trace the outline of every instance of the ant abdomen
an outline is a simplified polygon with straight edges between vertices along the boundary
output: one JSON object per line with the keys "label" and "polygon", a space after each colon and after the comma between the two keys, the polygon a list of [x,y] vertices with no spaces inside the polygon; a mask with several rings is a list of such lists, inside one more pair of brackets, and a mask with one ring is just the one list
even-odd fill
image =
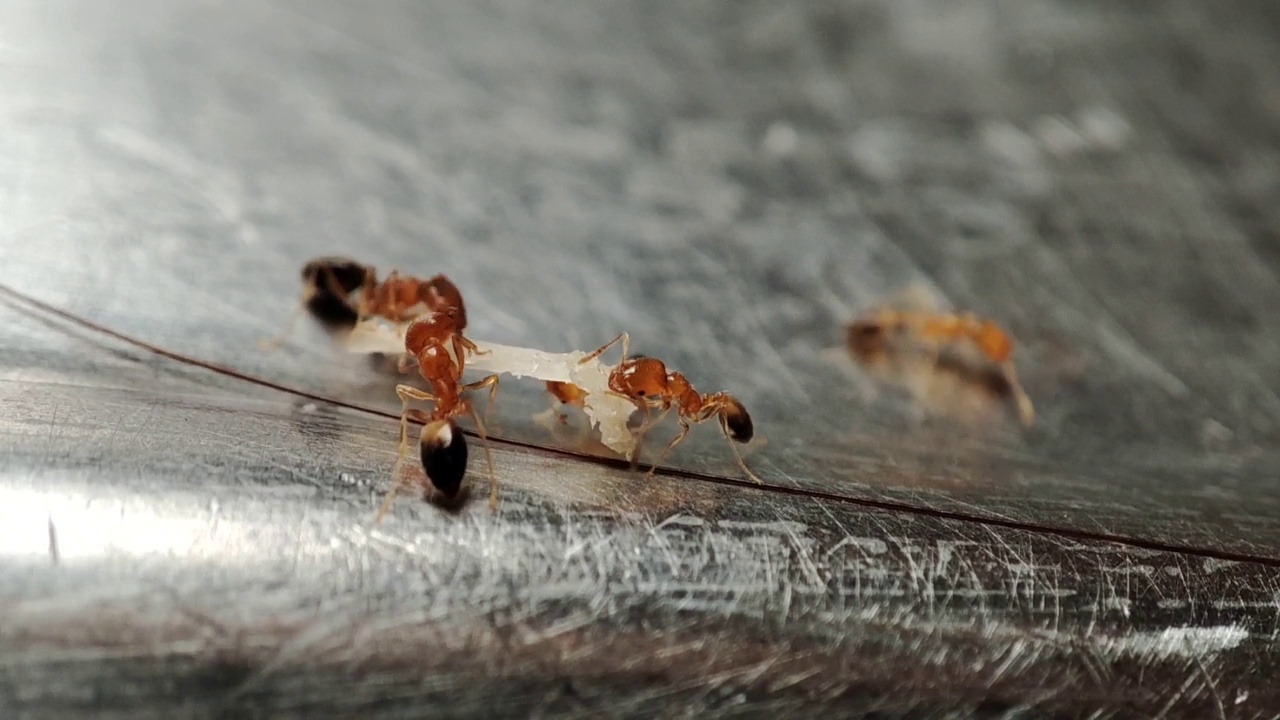
{"label": "ant abdomen", "polygon": [[435,488],[448,498],[453,498],[457,496],[466,472],[468,459],[468,451],[464,435],[451,419],[428,422],[423,428],[420,435],[420,448],[422,464],[427,477]]}
{"label": "ant abdomen", "polygon": [[362,287],[367,270],[365,266],[345,258],[330,257],[313,260],[305,265],[302,271],[302,279],[307,289],[305,306],[307,310],[328,332],[336,334],[351,331],[360,319],[350,300],[349,295]]}
{"label": "ant abdomen", "polygon": [[306,308],[313,318],[323,326],[327,332],[334,334],[349,332],[355,328],[359,319],[358,314],[348,301],[325,289],[319,288],[306,300]]}
{"label": "ant abdomen", "polygon": [[361,288],[365,280],[367,266],[346,258],[336,257],[327,257],[313,260],[307,263],[302,270],[303,283],[323,289],[338,289],[347,294],[352,293]]}
{"label": "ant abdomen", "polygon": [[721,411],[721,420],[730,438],[740,443],[750,442],[754,434],[753,422],[746,408],[736,399],[730,398],[729,405]]}

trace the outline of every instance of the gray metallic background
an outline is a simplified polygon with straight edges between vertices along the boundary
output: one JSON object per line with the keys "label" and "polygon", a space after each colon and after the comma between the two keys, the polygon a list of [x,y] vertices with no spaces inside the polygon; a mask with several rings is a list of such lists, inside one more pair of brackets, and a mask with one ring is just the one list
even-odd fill
{"label": "gray metallic background", "polygon": [[[394,412],[393,381],[304,326],[283,349],[264,353],[255,341],[278,331],[297,302],[299,266],[316,254],[347,253],[385,269],[449,274],[466,293],[473,337],[552,350],[589,349],[628,329],[634,351],[661,356],[705,391],[730,390],[746,403],[765,442],[746,458],[769,487],[744,487],[722,436],[708,423],[668,459],[672,470],[650,480],[608,465],[497,441],[493,446],[504,498],[498,516],[474,500],[455,513],[406,497],[381,527],[371,524],[395,455],[394,421],[288,395],[157,357],[12,301],[0,311],[0,694],[3,717],[649,715],[829,712],[850,715],[1274,717],[1280,710],[1280,318],[1280,12],[1269,2],[931,0],[842,2],[224,2],[21,0],[0,6],[0,283],[125,333],[303,390]],[[1040,416],[1030,431],[998,413],[977,421],[924,410],[860,372],[840,350],[845,322],[888,294],[917,283],[1014,331],[1019,372]],[[503,439],[593,453],[572,428],[551,431],[530,418],[547,405],[539,386],[508,381],[500,389],[491,429]]]}

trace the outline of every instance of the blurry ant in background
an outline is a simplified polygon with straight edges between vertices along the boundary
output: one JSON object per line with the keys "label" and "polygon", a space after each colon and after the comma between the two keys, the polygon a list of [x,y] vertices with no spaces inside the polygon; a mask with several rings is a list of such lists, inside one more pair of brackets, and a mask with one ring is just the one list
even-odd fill
{"label": "blurry ant in background", "polygon": [[[1019,384],[1011,358],[1014,346],[1011,337],[993,322],[970,313],[945,313],[921,309],[898,309],[882,308],[867,312],[850,324],[847,330],[848,347],[855,357],[865,365],[886,358],[895,340],[906,340],[922,348],[936,369],[950,365],[957,370],[965,370],[996,395],[1013,398],[1020,419],[1025,426],[1034,424],[1034,409],[1031,401]],[[985,372],[955,358],[944,358],[940,355],[944,349],[961,352],[965,348],[993,366]]]}
{"label": "blurry ant in background", "polygon": [[[461,396],[463,392],[488,387],[490,405],[498,388],[498,375],[491,375],[470,385],[461,382],[468,353],[480,354],[476,345],[462,334],[465,318],[459,293],[455,303],[445,300],[437,301],[433,311],[414,320],[407,329],[404,342],[405,353],[399,363],[400,372],[405,372],[416,366],[420,374],[430,385],[430,393],[402,383],[395,389],[403,404],[398,453],[393,472],[393,485],[375,520],[380,521],[390,507],[403,482],[400,472],[408,446],[408,421],[412,419],[423,424],[419,439],[420,455],[426,479],[449,500],[456,498],[467,469],[468,453],[465,437],[454,418],[469,412],[475,421],[484,446],[490,475],[490,509],[497,508],[498,491],[484,423],[469,402]],[[412,400],[435,401],[430,413],[408,407]],[[442,280],[456,295],[457,289],[442,275],[432,280]]]}
{"label": "blurry ant in background", "polygon": [[348,334],[362,319],[380,317],[395,323],[407,321],[431,311],[447,307],[454,309],[458,331],[466,328],[466,313],[460,292],[445,275],[437,275],[427,280],[422,280],[393,271],[379,283],[374,267],[341,257],[323,257],[308,262],[302,269],[302,302],[279,335],[262,343],[266,348],[274,347],[287,338],[292,331],[298,315],[304,309],[333,336]]}
{"label": "blurry ant in background", "polygon": [[[670,451],[682,442],[693,425],[717,418],[726,439],[740,443],[747,443],[754,437],[753,421],[743,404],[728,393],[699,394],[683,374],[668,369],[660,359],[642,356],[629,357],[629,335],[625,331],[580,361],[584,364],[596,359],[618,342],[622,343],[621,362],[609,373],[609,391],[630,399],[644,414],[646,418],[637,432],[639,438],[652,426],[660,423],[670,411],[675,410],[681,430],[653,464],[648,474],[652,475]],[[563,404],[582,406],[586,393],[571,383],[547,382],[547,390]],[[740,467],[753,482],[762,482],[745,464],[735,445],[731,442],[730,447]],[[656,420],[650,422],[650,412],[655,408],[663,411]],[[631,460],[636,465],[640,452],[638,441]]]}

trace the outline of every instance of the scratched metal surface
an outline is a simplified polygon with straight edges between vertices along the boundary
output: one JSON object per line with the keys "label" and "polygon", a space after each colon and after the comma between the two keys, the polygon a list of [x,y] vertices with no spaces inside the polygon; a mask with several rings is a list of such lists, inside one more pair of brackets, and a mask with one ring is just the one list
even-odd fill
{"label": "scratched metal surface", "polygon": [[6,309],[2,315],[6,353],[0,553],[0,703],[7,717],[347,716],[398,717],[429,711],[452,716],[644,716],[675,710],[717,718],[772,712],[874,717],[1072,715],[1264,716],[1280,706],[1276,568],[857,507],[853,504],[667,477],[640,484],[628,472],[497,445],[495,459],[506,493],[497,517],[476,501],[454,515],[406,498],[386,525],[370,524],[391,457],[386,421],[270,393],[214,387],[197,372]]}
{"label": "scratched metal surface", "polygon": [[[805,701],[852,713],[1160,712],[1254,717],[1274,712],[1280,544],[1280,290],[1277,12],[1267,4],[996,2],[606,4],[588,13],[571,3],[207,3],[28,1],[0,8],[0,283],[127,332],[289,385],[389,409],[390,383],[357,358],[340,358],[311,327],[275,354],[255,346],[292,312],[300,263],[333,251],[417,273],[448,272],[466,292],[475,337],[552,349],[592,348],[626,328],[636,351],[661,355],[705,390],[727,389],[745,400],[767,442],[747,459],[770,484],[810,496],[662,476],[650,482],[592,463],[498,445],[504,505],[495,519],[475,503],[454,516],[408,500],[380,531],[368,523],[391,461],[393,425],[190,370],[4,307],[1,491],[7,544],[0,576],[0,702],[37,717],[79,712],[374,714],[525,712],[642,714],[667,703],[714,716],[793,709]],[[1036,429],[936,416],[879,387],[839,352],[843,322],[911,282],[1004,322],[1020,340],[1019,371],[1040,415]],[[544,445],[590,449],[529,419],[546,405],[537,388],[505,383],[493,416],[497,435]],[[735,478],[722,438],[703,427],[668,464]],[[50,563],[50,519],[61,554]]]}

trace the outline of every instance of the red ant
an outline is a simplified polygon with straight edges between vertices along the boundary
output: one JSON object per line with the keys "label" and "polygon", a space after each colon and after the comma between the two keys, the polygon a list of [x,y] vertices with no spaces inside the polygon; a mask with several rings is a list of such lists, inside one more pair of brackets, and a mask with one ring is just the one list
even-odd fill
{"label": "red ant", "polygon": [[[308,262],[300,272],[303,285],[302,305],[331,335],[349,333],[362,319],[380,317],[396,323],[412,319],[429,311],[447,307],[453,308],[456,313],[459,332],[467,327],[465,307],[458,288],[445,275],[437,275],[427,280],[422,280],[393,271],[382,281],[378,281],[375,268],[344,257],[323,257]],[[297,316],[296,311],[280,335],[264,344],[272,347],[289,335]]]}
{"label": "red ant", "polygon": [[[668,453],[684,440],[693,425],[718,417],[723,434],[729,440],[746,444],[755,435],[752,419],[743,404],[728,393],[699,394],[684,375],[674,370],[668,370],[663,362],[655,358],[642,356],[629,357],[629,334],[624,332],[580,361],[583,365],[597,358],[618,342],[622,343],[621,361],[610,373],[608,384],[611,391],[629,399],[643,411],[646,417],[637,433],[641,438],[648,428],[661,422],[669,411],[675,410],[681,430],[654,463],[648,474],[652,475]],[[563,403],[581,406],[587,393],[572,383],[547,382],[547,390]],[[752,481],[762,482],[746,465],[736,447],[730,442],[730,446],[740,467]],[[657,407],[664,412],[656,421],[649,422],[649,411]],[[638,459],[640,447],[638,442],[632,458],[633,466]]]}
{"label": "red ant", "polygon": [[582,408],[584,405],[587,393],[576,385],[570,382],[554,381],[546,381],[545,384],[548,392],[557,400],[561,403]]}
{"label": "red ant", "polygon": [[868,313],[853,322],[848,329],[848,345],[857,357],[863,358],[882,353],[890,335],[903,334],[913,338],[923,345],[930,354],[936,356],[943,345],[948,343],[967,342],[985,358],[996,365],[1004,376],[1016,404],[1021,421],[1029,427],[1034,421],[1034,407],[1019,384],[1011,358],[1014,346],[1012,338],[993,322],[969,313],[940,313],[910,310],[879,309]]}
{"label": "red ant", "polygon": [[[457,287],[442,273],[425,281],[393,271],[379,283],[375,268],[343,257],[323,257],[310,261],[302,268],[303,307],[332,334],[350,333],[360,321],[377,316],[397,324],[412,319],[405,336],[405,352],[396,366],[402,374],[415,365],[432,388],[430,393],[402,383],[395,388],[403,403],[397,460],[392,473],[395,482],[376,518],[382,520],[400,487],[400,471],[407,448],[407,425],[410,418],[425,424],[420,435],[421,458],[427,479],[450,500],[457,495],[466,470],[468,454],[465,437],[454,421],[455,416],[471,411],[484,441],[484,423],[461,395],[462,391],[490,387],[490,404],[497,387],[497,375],[465,386],[461,382],[466,354],[479,352],[476,345],[462,335],[467,323],[465,304]],[[485,447],[491,478],[490,506],[496,508],[497,488],[487,441]],[[431,414],[407,407],[411,399],[436,401]],[[279,339],[287,336],[294,322],[296,312]]]}
{"label": "red ant", "polygon": [[[464,413],[470,413],[476,422],[485,450],[490,476],[490,509],[496,509],[498,496],[497,485],[483,421],[468,401],[461,396],[464,391],[488,387],[490,405],[498,387],[498,375],[492,375],[471,384],[461,383],[467,353],[482,354],[475,344],[461,334],[465,320],[459,294],[456,305],[441,301],[434,311],[418,318],[407,329],[404,342],[405,352],[399,362],[400,372],[406,372],[416,365],[421,376],[430,384],[431,393],[401,383],[395,390],[403,403],[398,454],[393,473],[395,482],[377,516],[378,522],[389,509],[401,485],[400,471],[408,445],[408,420],[412,419],[423,424],[419,440],[421,461],[427,478],[447,499],[456,498],[466,471],[468,454],[465,438],[454,419]],[[411,400],[435,401],[431,413],[408,407]],[[438,276],[449,288],[454,286],[442,276]]]}
{"label": "red ant", "polygon": [[[546,390],[555,400],[564,405],[568,405],[584,409],[588,393],[573,383],[560,381],[545,381]],[[563,414],[559,414],[559,420],[561,424],[567,424],[567,417]],[[555,412],[555,403],[552,403],[552,412]]]}

